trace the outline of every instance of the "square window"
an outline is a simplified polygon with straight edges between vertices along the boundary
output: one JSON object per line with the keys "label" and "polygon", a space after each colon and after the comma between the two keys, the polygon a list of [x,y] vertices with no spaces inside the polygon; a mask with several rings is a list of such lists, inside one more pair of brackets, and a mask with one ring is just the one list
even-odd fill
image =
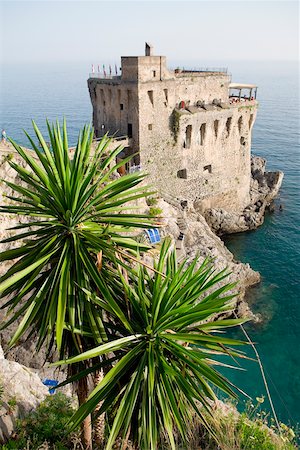
{"label": "square window", "polygon": [[177,176],[178,178],[187,179],[187,169],[182,169],[177,172]]}
{"label": "square window", "polygon": [[127,131],[128,137],[128,138],[132,138],[133,134],[133,129],[132,124],[128,123]]}
{"label": "square window", "polygon": [[211,165],[207,165],[203,167],[204,172],[209,173],[211,174],[212,172],[212,167]]}
{"label": "square window", "polygon": [[152,126],[152,124],[148,124],[148,130],[151,131],[152,131],[153,124]]}

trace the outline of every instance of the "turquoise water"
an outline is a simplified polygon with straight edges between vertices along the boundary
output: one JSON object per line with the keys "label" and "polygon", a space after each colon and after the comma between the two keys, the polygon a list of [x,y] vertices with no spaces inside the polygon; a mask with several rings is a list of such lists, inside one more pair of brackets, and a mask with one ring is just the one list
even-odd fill
{"label": "turquoise water", "polygon": [[[248,263],[262,274],[262,282],[249,292],[249,301],[253,310],[261,314],[266,320],[264,324],[259,326],[248,325],[247,329],[251,337],[255,341],[266,371],[275,407],[281,420],[294,424],[300,421],[300,354],[299,350],[300,338],[299,251],[299,230],[300,208],[299,183],[299,94],[297,65],[290,63],[267,63],[229,63],[230,70],[233,74],[233,81],[257,83],[260,106],[258,117],[254,128],[252,149],[254,153],[266,158],[269,170],[284,170],[285,176],[280,196],[276,201],[275,212],[267,216],[264,225],[255,231],[226,237],[226,243],[237,259]],[[22,144],[27,144],[21,129],[31,130],[30,119],[34,117],[41,129],[45,130],[44,117],[54,120],[64,115],[67,119],[71,144],[75,143],[80,126],[90,121],[92,113],[86,83],[89,67],[83,64],[65,65],[55,66],[23,66],[21,70],[13,65],[2,68],[1,91],[0,128],[5,128],[8,134]],[[248,372],[225,372],[233,381],[253,397],[264,394],[264,389],[257,363],[243,361],[242,365]],[[279,212],[279,204],[283,205],[283,210]]]}
{"label": "turquoise water", "polygon": [[[300,421],[300,316],[299,263],[300,259],[299,234],[300,206],[299,183],[300,156],[299,151],[299,87],[296,67],[290,66],[281,67],[258,67],[252,72],[249,68],[250,78],[245,72],[240,74],[240,81],[253,81],[258,84],[260,108],[258,117],[254,128],[252,150],[256,154],[267,158],[269,170],[283,170],[285,175],[279,198],[275,201],[275,212],[266,216],[264,225],[255,231],[228,236],[225,240],[226,244],[238,260],[248,263],[262,274],[262,282],[249,292],[248,299],[254,312],[260,313],[265,320],[263,325],[246,327],[253,341],[257,343],[257,347],[265,369],[275,408],[280,419],[293,424]],[[248,362],[241,365],[249,372],[226,373],[239,386],[254,397],[265,393],[257,363]],[[284,208],[279,211],[279,203]],[[266,399],[264,407],[269,407]],[[248,350],[248,355],[254,355]]]}

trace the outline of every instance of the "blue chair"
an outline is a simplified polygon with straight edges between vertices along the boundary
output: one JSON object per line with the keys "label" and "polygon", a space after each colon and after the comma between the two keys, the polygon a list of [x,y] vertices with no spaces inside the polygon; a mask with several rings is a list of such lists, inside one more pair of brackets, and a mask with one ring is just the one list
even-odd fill
{"label": "blue chair", "polygon": [[151,244],[156,244],[160,242],[161,240],[160,233],[159,235],[159,230],[157,228],[154,228],[146,230],[147,235]]}
{"label": "blue chair", "polygon": [[45,379],[42,381],[45,386],[49,386],[49,394],[53,395],[54,394],[56,389],[55,389],[58,384],[58,381],[56,380],[49,379]]}

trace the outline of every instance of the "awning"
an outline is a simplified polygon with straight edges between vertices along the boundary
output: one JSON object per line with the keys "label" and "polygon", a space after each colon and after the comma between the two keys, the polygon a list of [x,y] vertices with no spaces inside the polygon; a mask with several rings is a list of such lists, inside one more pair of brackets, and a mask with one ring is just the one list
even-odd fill
{"label": "awning", "polygon": [[251,84],[246,84],[234,83],[230,83],[229,85],[229,89],[253,89],[257,88],[257,85]]}

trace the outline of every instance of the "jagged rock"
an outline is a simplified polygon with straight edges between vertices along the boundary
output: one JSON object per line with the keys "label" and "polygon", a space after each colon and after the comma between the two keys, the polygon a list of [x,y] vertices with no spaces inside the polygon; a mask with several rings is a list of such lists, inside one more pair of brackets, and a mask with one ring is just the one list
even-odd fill
{"label": "jagged rock", "polygon": [[205,217],[209,225],[214,232],[219,235],[236,233],[255,229],[263,223],[265,211],[277,195],[281,185],[284,175],[282,171],[274,172],[265,172],[266,161],[262,158],[257,156],[252,156],[251,163],[251,174],[252,176],[250,186],[250,203],[243,211],[229,212],[223,209],[217,209],[213,208],[205,210]]}
{"label": "jagged rock", "polygon": [[[201,262],[207,257],[212,258],[217,271],[220,271],[227,267],[231,273],[225,282],[238,282],[237,290],[240,292],[236,300],[236,311],[240,317],[246,317],[257,320],[244,300],[246,289],[260,281],[260,275],[252,269],[249,264],[245,264],[236,262],[232,254],[226,247],[223,242],[211,229],[202,215],[191,208],[184,212],[184,218],[186,225],[186,231],[182,243],[185,256],[191,261],[199,254]],[[163,211],[164,223],[163,234],[173,237],[175,242],[178,238],[179,228],[175,221],[177,215],[177,221],[181,222],[183,219],[183,211],[170,205],[166,202],[160,199],[159,206]]]}
{"label": "jagged rock", "polygon": [[37,374],[28,368],[14,361],[5,360],[2,348],[0,345],[0,383],[3,389],[3,393],[1,397],[0,410],[0,443],[4,443],[14,430],[16,423],[16,419],[23,416],[30,411],[38,406],[45,398],[48,394],[48,388],[44,386],[41,380]]}

